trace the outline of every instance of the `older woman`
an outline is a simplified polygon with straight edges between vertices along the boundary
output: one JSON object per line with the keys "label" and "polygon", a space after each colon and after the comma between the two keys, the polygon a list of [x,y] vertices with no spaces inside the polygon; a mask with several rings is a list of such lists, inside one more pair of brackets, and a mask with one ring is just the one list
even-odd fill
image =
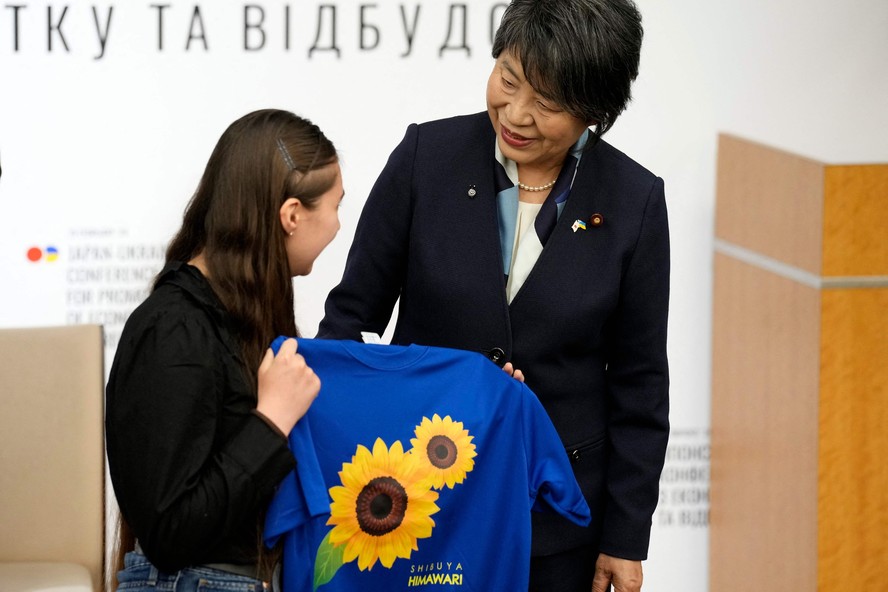
{"label": "older woman", "polygon": [[663,181],[600,138],[629,103],[631,83],[637,76],[642,35],[641,18],[631,0],[514,0],[505,12],[493,46],[494,65],[487,87],[487,112],[411,126],[389,160],[366,202],[341,283],[330,293],[318,336],[359,339],[362,331],[383,332],[400,297],[393,342],[426,344],[481,351],[508,368],[520,368],[557,427],[594,516],[591,527],[579,528],[552,514],[534,514],[531,590],[604,591],[611,582],[620,592],[639,591],[668,435],[668,372],[666,344],[669,279],[669,241]]}

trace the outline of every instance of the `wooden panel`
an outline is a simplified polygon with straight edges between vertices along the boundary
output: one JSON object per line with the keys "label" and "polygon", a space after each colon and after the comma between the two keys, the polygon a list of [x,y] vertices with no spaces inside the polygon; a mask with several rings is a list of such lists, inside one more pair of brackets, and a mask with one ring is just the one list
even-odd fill
{"label": "wooden panel", "polygon": [[822,296],[822,320],[820,442],[820,462],[818,510],[819,520],[818,552],[819,556],[818,589],[823,591],[842,590],[884,590],[888,581],[888,420],[888,288],[824,290]]}
{"label": "wooden panel", "polygon": [[824,203],[824,232],[823,274],[827,276],[847,276],[888,275],[888,165],[862,165],[858,166],[830,166],[825,168]]}
{"label": "wooden panel", "polygon": [[716,216],[716,237],[818,275],[821,273],[823,195],[824,168],[820,163],[727,135],[719,135]]}
{"label": "wooden panel", "polygon": [[713,374],[710,543],[710,590],[721,592],[760,590],[813,591],[817,575],[817,464],[819,355],[819,291],[777,276],[717,253],[715,259],[713,334]]}

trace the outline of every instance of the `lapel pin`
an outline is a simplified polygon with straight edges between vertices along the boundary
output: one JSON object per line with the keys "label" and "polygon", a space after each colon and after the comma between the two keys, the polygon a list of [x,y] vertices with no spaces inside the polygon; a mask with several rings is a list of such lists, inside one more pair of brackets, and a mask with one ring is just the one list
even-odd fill
{"label": "lapel pin", "polygon": [[474,198],[477,194],[476,187],[473,183],[473,185],[470,185],[467,194],[470,198]]}
{"label": "lapel pin", "polygon": [[575,234],[579,229],[586,230],[586,223],[579,219],[576,219],[571,228]]}
{"label": "lapel pin", "polygon": [[590,217],[589,221],[592,226],[601,226],[604,220],[603,215],[599,213],[595,213]]}

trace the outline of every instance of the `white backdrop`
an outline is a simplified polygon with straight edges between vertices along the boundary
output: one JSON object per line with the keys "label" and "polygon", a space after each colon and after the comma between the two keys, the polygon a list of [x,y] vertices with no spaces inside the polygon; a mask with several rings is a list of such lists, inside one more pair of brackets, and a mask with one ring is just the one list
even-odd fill
{"label": "white backdrop", "polygon": [[[126,314],[140,301],[216,140],[229,123],[247,111],[270,106],[288,109],[318,122],[341,151],[346,188],[340,235],[316,263],[312,276],[296,280],[298,323],[304,335],[315,334],[325,295],[340,276],[353,230],[368,189],[408,123],[484,109],[484,86],[493,60],[489,57],[491,17],[498,18],[497,2],[478,0],[462,4],[440,0],[310,1],[102,2],[9,0],[0,7],[0,232],[0,327],[99,322],[106,324],[109,357]],[[883,0],[638,0],[647,27],[641,69],[632,104],[606,138],[665,179],[673,240],[673,282],[669,345],[672,373],[672,441],[646,569],[646,591],[707,590],[707,547],[711,262],[717,132],[726,131],[829,162],[888,161],[888,4]]]}

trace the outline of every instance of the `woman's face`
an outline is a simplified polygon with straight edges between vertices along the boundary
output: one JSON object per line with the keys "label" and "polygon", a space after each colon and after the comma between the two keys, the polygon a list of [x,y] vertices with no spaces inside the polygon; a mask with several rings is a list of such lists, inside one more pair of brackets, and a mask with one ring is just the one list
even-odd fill
{"label": "woman's face", "polygon": [[[313,209],[309,209],[300,203],[297,207],[297,221],[292,235],[287,237],[286,247],[291,275],[296,276],[308,275],[311,271],[314,261],[335,236],[340,228],[338,213],[340,203],[344,194],[340,165],[335,163],[324,168],[333,170],[335,179],[330,189],[317,199]],[[326,170],[322,169],[313,174],[329,174]]]}
{"label": "woman's face", "polygon": [[559,169],[568,151],[587,128],[586,123],[539,94],[525,79],[522,65],[517,56],[504,50],[498,57],[488,82],[487,91],[488,113],[496,133],[499,146],[505,156],[523,167],[547,169]]}

